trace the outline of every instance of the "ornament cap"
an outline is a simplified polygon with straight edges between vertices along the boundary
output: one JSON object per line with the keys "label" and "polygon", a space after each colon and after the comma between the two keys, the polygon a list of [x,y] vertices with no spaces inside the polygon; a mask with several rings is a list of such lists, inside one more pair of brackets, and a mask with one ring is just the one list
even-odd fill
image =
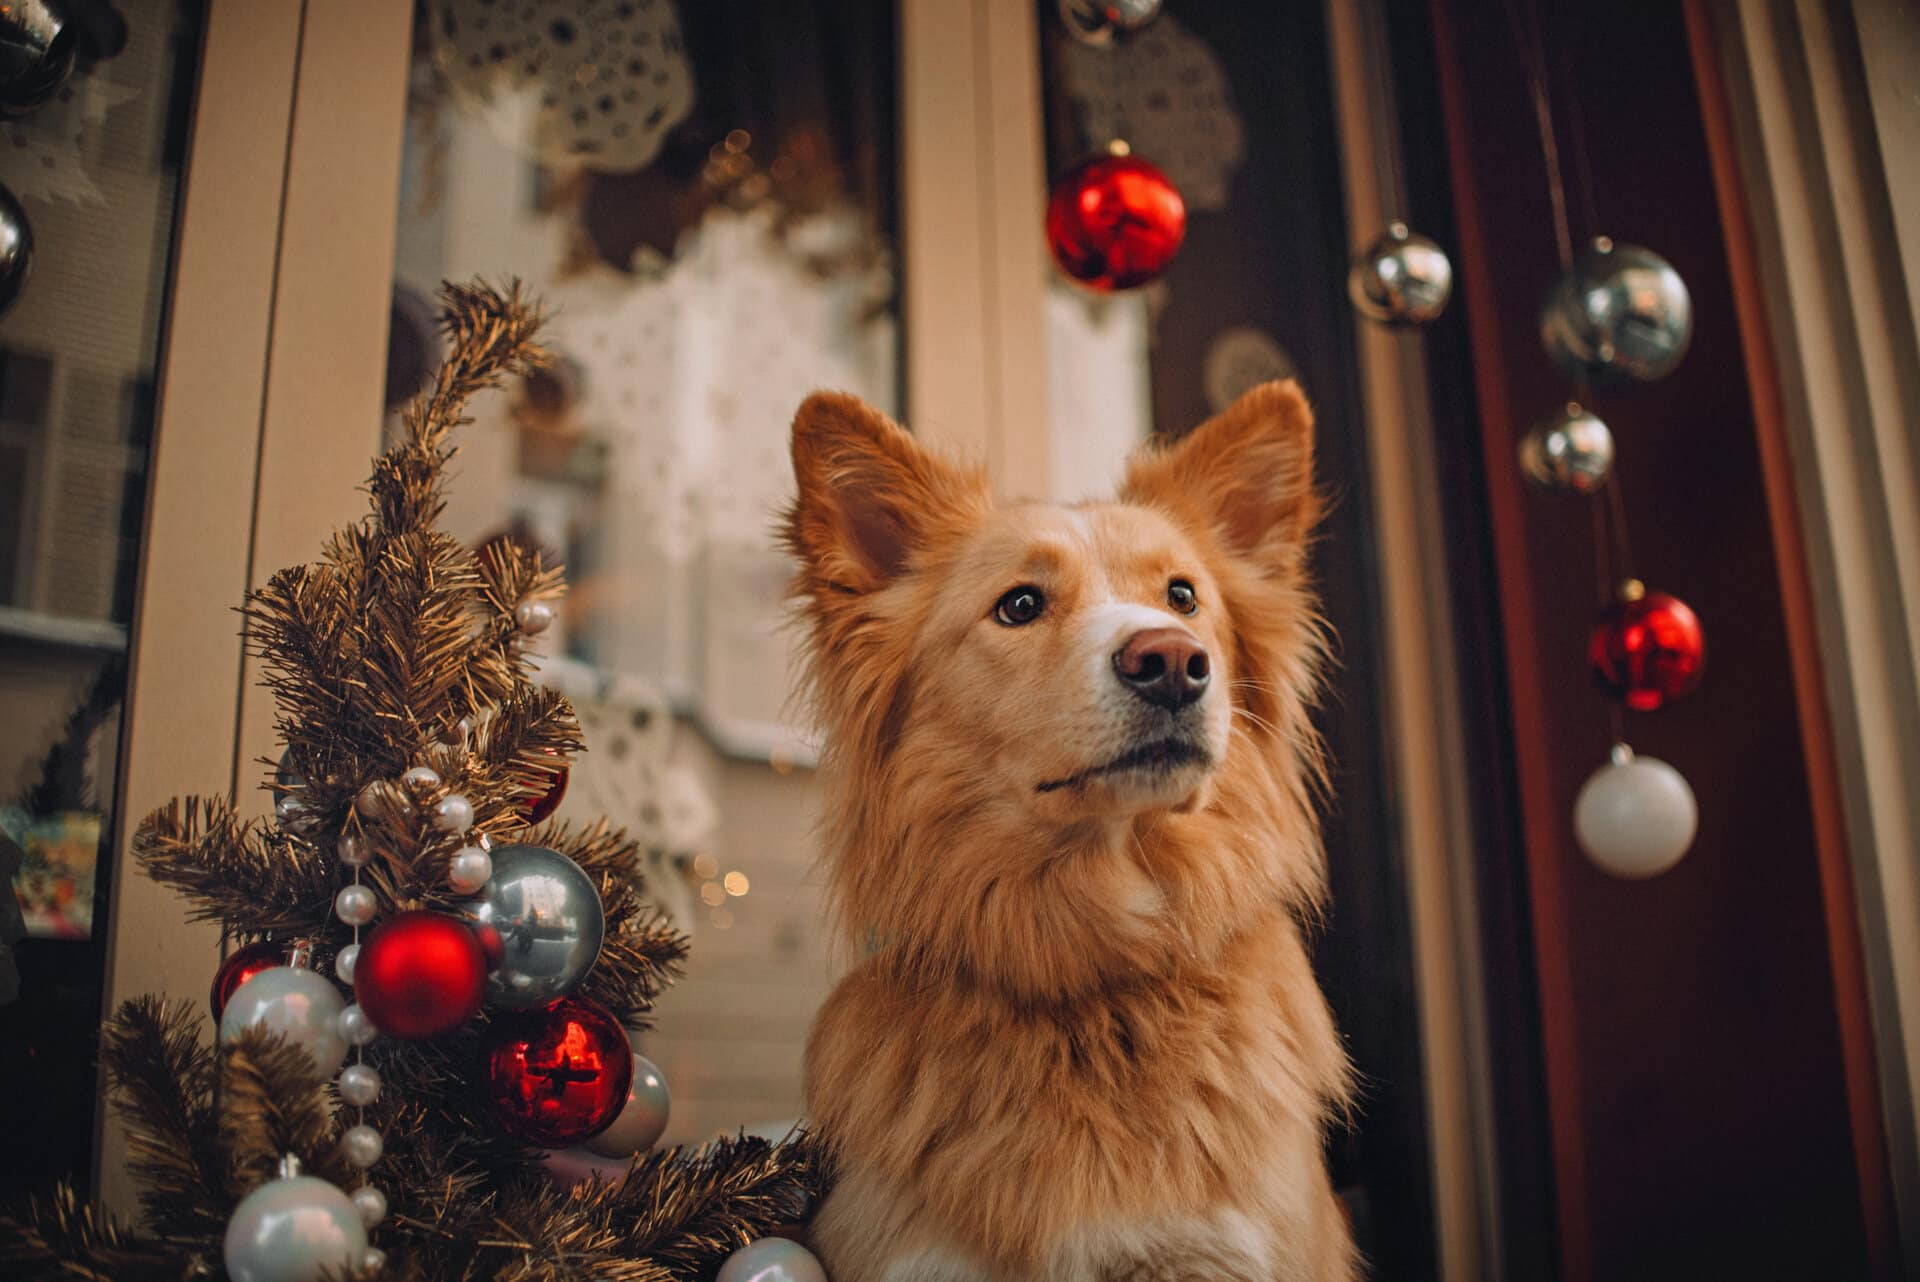
{"label": "ornament cap", "polygon": [[286,1153],[280,1158],[276,1168],[277,1177],[285,1179],[298,1178],[303,1172],[303,1164],[300,1158],[292,1153]]}
{"label": "ornament cap", "polygon": [[1624,742],[1615,742],[1609,752],[1609,761],[1616,766],[1624,766],[1632,762],[1636,758],[1633,749]]}
{"label": "ornament cap", "polygon": [[1387,224],[1386,235],[1394,241],[1404,242],[1410,238],[1411,234],[1410,229],[1406,223],[1398,220],[1392,220]]}
{"label": "ornament cap", "polygon": [[1618,599],[1624,602],[1633,602],[1641,600],[1645,597],[1647,591],[1644,583],[1636,578],[1629,577],[1621,582],[1616,593]]}
{"label": "ornament cap", "polygon": [[1131,154],[1131,145],[1123,138],[1113,138],[1108,143],[1106,148],[1107,154],[1114,156],[1127,156]]}
{"label": "ornament cap", "polygon": [[1595,253],[1606,254],[1613,252],[1615,242],[1609,237],[1604,235],[1594,236],[1591,245]]}
{"label": "ornament cap", "polygon": [[286,964],[297,969],[311,969],[314,951],[314,941],[310,938],[299,938],[290,942],[287,948]]}

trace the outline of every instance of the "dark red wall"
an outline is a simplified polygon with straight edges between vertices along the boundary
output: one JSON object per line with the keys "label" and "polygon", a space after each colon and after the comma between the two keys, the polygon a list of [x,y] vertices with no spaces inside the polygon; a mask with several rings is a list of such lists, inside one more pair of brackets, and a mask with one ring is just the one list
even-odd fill
{"label": "dark red wall", "polygon": [[1601,232],[1664,254],[1689,282],[1697,320],[1693,348],[1675,374],[1654,386],[1597,398],[1619,446],[1618,474],[1639,578],[1692,603],[1708,629],[1706,682],[1686,701],[1627,723],[1634,748],[1673,763],[1692,782],[1702,813],[1698,843],[1677,869],[1647,883],[1620,882],[1594,869],[1574,846],[1570,817],[1577,790],[1608,750],[1607,715],[1584,664],[1584,639],[1596,605],[1591,508],[1582,500],[1549,500],[1525,490],[1512,451],[1528,423],[1569,396],[1534,336],[1538,303],[1558,269],[1544,166],[1507,5],[1435,3],[1429,7],[1458,240],[1455,258],[1479,419],[1528,893],[1521,930],[1532,938],[1561,1270],[1566,1279],[1856,1278],[1892,1269],[1880,1203],[1886,1196],[1862,1074],[1871,1072],[1853,939],[1828,924],[1847,920],[1831,822],[1819,822],[1825,782],[1809,773],[1807,736],[1826,732],[1803,718],[1789,636],[1807,637],[1791,566],[1775,557],[1780,485],[1770,502],[1750,381],[1772,373],[1747,366],[1734,280],[1752,265],[1730,255],[1682,6],[1664,2],[1543,6],[1548,45],[1571,69],[1554,87],[1567,146],[1567,97],[1577,95],[1589,150],[1599,225],[1583,226],[1575,197],[1575,239]]}

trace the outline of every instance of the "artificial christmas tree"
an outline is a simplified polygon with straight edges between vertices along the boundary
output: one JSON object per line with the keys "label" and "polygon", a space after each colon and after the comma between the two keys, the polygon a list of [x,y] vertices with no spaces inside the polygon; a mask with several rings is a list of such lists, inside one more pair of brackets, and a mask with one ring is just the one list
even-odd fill
{"label": "artificial christmas tree", "polygon": [[528,820],[582,742],[568,701],[533,684],[525,646],[548,621],[563,584],[534,551],[502,540],[477,555],[437,527],[450,436],[471,396],[539,365],[538,312],[513,288],[445,287],[448,356],[431,386],[403,411],[399,441],[374,465],[371,516],[334,536],[318,563],[279,572],[245,606],[248,640],[276,697],[284,756],[273,766],[274,821],[244,821],[227,798],[177,800],[147,816],[133,840],[139,864],[250,953],[246,973],[222,974],[219,1043],[207,1045],[194,1007],[147,997],[125,1003],[102,1030],[111,1100],[128,1123],[144,1223],[126,1228],[62,1187],[0,1225],[0,1278],[59,1277],[121,1282],[200,1277],[266,1282],[326,1277],[575,1279],[658,1282],[710,1273],[726,1254],[807,1213],[821,1177],[804,1136],[776,1145],[745,1137],[635,1157],[623,1177],[558,1188],[529,1140],[617,1135],[636,1065],[622,1029],[643,1029],[653,998],[676,975],[686,942],[644,899],[637,848],[621,831]]}

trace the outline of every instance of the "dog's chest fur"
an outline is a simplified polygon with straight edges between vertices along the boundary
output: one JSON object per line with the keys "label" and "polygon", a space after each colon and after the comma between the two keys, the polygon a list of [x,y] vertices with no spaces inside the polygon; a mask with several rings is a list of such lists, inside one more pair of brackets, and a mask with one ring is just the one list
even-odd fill
{"label": "dog's chest fur", "polygon": [[1167,1282],[1187,1278],[1344,1278],[1345,1234],[1310,1231],[1333,1213],[1321,1156],[1321,1120],[1344,1088],[1345,1061],[1292,918],[1279,908],[1206,963],[1069,1003],[1028,1007],[961,984],[915,993],[890,977],[883,957],[845,979],[823,1012],[809,1057],[809,1117],[833,1141],[842,1181],[814,1227],[840,1282],[970,1282],[1033,1277],[1078,1282]]}

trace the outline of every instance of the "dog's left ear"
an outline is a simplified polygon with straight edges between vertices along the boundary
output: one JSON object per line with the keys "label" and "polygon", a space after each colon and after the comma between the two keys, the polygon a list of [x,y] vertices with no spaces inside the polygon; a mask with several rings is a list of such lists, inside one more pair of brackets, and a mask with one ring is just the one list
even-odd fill
{"label": "dog's left ear", "polygon": [[1299,564],[1306,540],[1319,516],[1319,500],[1313,485],[1313,417],[1303,394],[1294,380],[1265,383],[1243,394],[1228,409],[1171,444],[1143,450],[1130,462],[1121,498],[1156,506],[1214,531],[1229,552],[1253,562],[1269,573],[1291,573]]}
{"label": "dog's left ear", "polygon": [[907,431],[853,395],[816,392],[800,406],[793,425],[792,456],[798,492],[786,520],[786,542],[817,589],[863,594],[886,586],[911,566],[914,556],[928,544],[936,524],[983,510],[988,503],[985,481],[976,473],[950,465],[922,448]]}

